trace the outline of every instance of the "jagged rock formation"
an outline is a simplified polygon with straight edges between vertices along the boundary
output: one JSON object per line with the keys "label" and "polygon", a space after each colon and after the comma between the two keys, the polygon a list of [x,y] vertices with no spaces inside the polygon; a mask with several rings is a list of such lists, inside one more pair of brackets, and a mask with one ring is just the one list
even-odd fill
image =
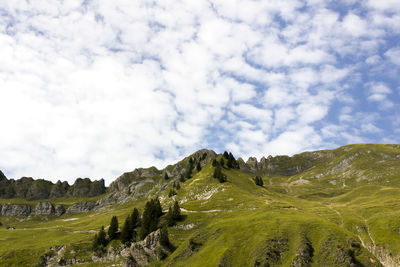
{"label": "jagged rock formation", "polygon": [[67,182],[58,181],[55,185],[49,181],[42,179],[35,180],[30,177],[23,177],[17,180],[11,179],[7,179],[5,175],[0,171],[0,198],[20,198],[28,200],[35,200],[61,197],[66,196],[86,197],[96,196],[106,193],[106,188],[103,179],[93,182],[88,178],[83,179],[79,177],[71,187]]}
{"label": "jagged rock formation", "polygon": [[142,241],[136,242],[132,244],[129,250],[129,255],[125,261],[123,266],[127,267],[140,266],[148,265],[152,260],[159,260],[159,256],[160,252],[165,255],[169,255],[169,250],[165,247],[160,244],[160,229],[151,233]]}

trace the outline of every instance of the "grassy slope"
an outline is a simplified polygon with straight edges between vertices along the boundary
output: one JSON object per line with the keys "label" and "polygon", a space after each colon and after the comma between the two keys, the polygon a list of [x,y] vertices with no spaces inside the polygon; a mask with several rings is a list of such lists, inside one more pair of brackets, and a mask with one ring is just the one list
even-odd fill
{"label": "grassy slope", "polygon": [[[325,155],[333,153],[334,157],[324,156],[315,160],[316,166],[294,176],[264,177],[265,187],[259,187],[255,185],[250,176],[237,170],[223,170],[228,177],[228,182],[221,184],[212,178],[213,169],[210,163],[183,184],[177,195],[172,199],[167,197],[168,188],[160,196],[165,210],[175,200],[179,200],[183,209],[187,210],[186,219],[175,227],[169,228],[170,238],[177,250],[160,264],[178,266],[253,266],[255,261],[264,259],[272,239],[287,239],[278,265],[289,266],[296,255],[298,248],[306,237],[314,248],[312,266],[320,266],[324,262],[329,262],[335,266],[334,261],[341,253],[349,250],[349,241],[360,245],[360,237],[366,245],[374,242],[378,245],[390,249],[392,255],[400,255],[400,210],[398,204],[400,200],[400,169],[399,162],[400,148],[384,145],[352,145],[329,151],[317,152]],[[102,225],[107,225],[113,215],[117,215],[121,224],[134,207],[143,208],[146,196],[144,198],[103,210],[82,214],[66,214],[60,217],[42,217],[22,218],[0,217],[3,225],[0,229],[0,260],[4,265],[29,266],[52,246],[66,244],[70,251],[75,245],[81,256],[70,254],[71,257],[90,258],[89,248],[95,231]],[[367,266],[377,264],[377,259],[363,247],[355,250],[355,259]],[[50,202],[71,205],[77,199],[62,199]],[[309,180],[307,184],[289,185],[298,179]],[[190,249],[189,239],[198,244],[196,249]],[[356,154],[347,167],[343,161]],[[20,203],[24,201],[0,200],[0,202]],[[16,226],[17,230],[5,230],[8,225]],[[328,171],[336,168],[340,171],[331,173]],[[194,226],[184,231],[182,226]],[[160,187],[162,179],[157,179],[156,182]]]}

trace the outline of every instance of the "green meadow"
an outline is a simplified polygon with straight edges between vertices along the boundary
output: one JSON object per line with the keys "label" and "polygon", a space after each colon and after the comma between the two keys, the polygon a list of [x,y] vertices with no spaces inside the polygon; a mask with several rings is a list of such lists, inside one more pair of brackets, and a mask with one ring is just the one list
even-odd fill
{"label": "green meadow", "polygon": [[[177,199],[185,219],[168,228],[169,237],[174,249],[165,259],[152,261],[151,266],[383,266],[400,266],[400,147],[393,145],[373,145],[363,144],[345,146],[338,149],[304,153],[294,156],[288,164],[303,166],[306,160],[312,159],[313,166],[293,175],[262,175],[264,186],[257,186],[253,180],[255,174],[244,170],[222,168],[228,180],[223,184],[213,177],[214,168],[210,162],[199,171],[195,171],[192,177],[180,183],[181,187],[173,197],[167,196],[175,179],[165,181],[161,175],[141,189],[146,193],[127,202],[86,213],[66,214],[60,216],[0,217],[0,266],[36,266],[41,255],[48,253],[53,246],[66,246],[64,254],[60,257],[77,259],[77,266],[99,266],[122,265],[122,259],[115,262],[97,263],[92,262],[92,239],[102,225],[108,226],[113,215],[117,216],[121,227],[124,220],[136,206],[142,213],[146,201],[158,195],[165,212]],[[52,204],[62,204],[67,207],[77,202],[99,199],[105,195],[89,199],[75,198],[49,199]],[[0,199],[0,203],[26,203],[34,206],[40,201],[28,201],[21,199]],[[6,230],[11,225],[15,230]],[[162,215],[160,224],[165,220]]]}

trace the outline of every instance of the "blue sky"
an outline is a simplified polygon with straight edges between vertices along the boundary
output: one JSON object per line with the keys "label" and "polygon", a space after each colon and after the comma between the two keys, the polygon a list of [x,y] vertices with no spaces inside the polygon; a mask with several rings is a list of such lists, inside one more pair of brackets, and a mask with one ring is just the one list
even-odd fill
{"label": "blue sky", "polygon": [[333,148],[350,143],[399,143],[400,123],[399,109],[400,93],[400,6],[397,0],[286,1],[226,0],[195,1],[189,0],[175,1],[20,1],[0,2],[0,119],[2,126],[0,133],[0,169],[9,177],[31,176],[37,178],[74,181],[76,177],[105,178],[108,183],[124,172],[153,165],[162,168],[201,148],[209,148],[220,152],[228,150],[238,157],[293,154],[309,150]]}

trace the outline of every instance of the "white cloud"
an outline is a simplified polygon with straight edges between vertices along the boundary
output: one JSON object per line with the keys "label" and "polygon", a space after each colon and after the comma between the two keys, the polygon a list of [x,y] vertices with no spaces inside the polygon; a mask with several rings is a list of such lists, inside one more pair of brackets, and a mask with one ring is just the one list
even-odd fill
{"label": "white cloud", "polygon": [[397,48],[393,48],[386,51],[385,56],[388,57],[391,62],[397,65],[400,65],[400,49],[398,46]]}
{"label": "white cloud", "polygon": [[[71,181],[78,176],[103,177],[109,182],[122,172],[151,165],[162,167],[205,145],[213,144],[216,149],[230,148],[241,156],[294,153],[318,147],[334,134],[334,127],[320,129],[316,125],[329,119],[328,114],[332,106],[355,105],[359,99],[354,92],[360,83],[366,84],[368,96],[366,101],[379,101],[381,109],[394,105],[388,85],[363,80],[361,61],[385,69],[381,62],[384,57],[399,66],[398,48],[393,47],[385,38],[398,31],[398,15],[392,1],[368,1],[365,17],[347,1],[346,8],[350,9],[343,18],[324,1],[266,1],[246,0],[224,1],[157,1],[150,4],[145,1],[123,1],[117,3],[101,0],[96,2],[87,1],[39,2],[13,1],[0,4],[0,119],[7,131],[0,131],[0,167],[16,178],[23,175]],[[341,123],[350,124],[354,119],[353,111],[336,114]],[[365,121],[362,131],[377,134],[374,121]],[[387,53],[381,54],[381,45],[387,46]],[[342,139],[350,140],[350,134],[342,133]],[[347,126],[342,130],[351,132]]]}
{"label": "white cloud", "polygon": [[387,96],[392,92],[385,84],[381,83],[374,83],[370,85],[368,100],[372,101],[376,101],[380,102],[386,100],[385,106],[390,107],[391,107],[391,104],[388,103],[391,101],[387,101]]}

